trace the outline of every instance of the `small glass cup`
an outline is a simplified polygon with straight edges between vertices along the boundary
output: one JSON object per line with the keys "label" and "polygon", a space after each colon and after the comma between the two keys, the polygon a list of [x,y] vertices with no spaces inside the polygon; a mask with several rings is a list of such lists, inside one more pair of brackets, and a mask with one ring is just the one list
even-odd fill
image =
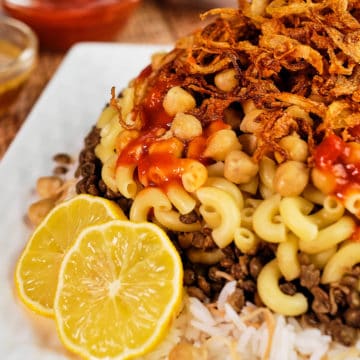
{"label": "small glass cup", "polygon": [[6,17],[1,17],[0,20],[0,116],[13,104],[36,64],[38,51],[38,41],[36,36],[32,30],[25,24],[17,20]]}

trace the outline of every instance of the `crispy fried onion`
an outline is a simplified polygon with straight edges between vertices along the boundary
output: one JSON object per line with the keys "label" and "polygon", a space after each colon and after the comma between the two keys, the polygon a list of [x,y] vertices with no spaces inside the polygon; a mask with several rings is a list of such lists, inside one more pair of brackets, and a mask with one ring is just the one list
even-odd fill
{"label": "crispy fried onion", "polygon": [[[201,15],[208,23],[203,28],[179,40],[173,50],[156,61],[146,76],[141,75],[130,84],[134,89],[134,112],[144,109],[142,104],[152,98],[154,93],[161,97],[174,84],[181,86],[196,98],[196,107],[189,112],[198,118],[204,126],[214,120],[225,119],[226,110],[230,107],[239,113],[238,122],[232,120],[231,126],[238,132],[242,132],[241,122],[245,109],[241,106],[250,99],[261,114],[254,120],[258,123],[256,135],[259,140],[254,156],[258,159],[269,151],[283,152],[278,143],[281,138],[295,131],[308,142],[310,150],[328,133],[335,132],[345,138],[351,133],[351,128],[360,124],[360,1],[354,0],[239,0],[239,9],[213,9]],[[218,74],[229,69],[234,69],[237,85],[225,92],[216,86],[214,79]],[[118,103],[113,95],[111,102],[116,108]],[[135,122],[138,117],[136,113],[132,117]]]}

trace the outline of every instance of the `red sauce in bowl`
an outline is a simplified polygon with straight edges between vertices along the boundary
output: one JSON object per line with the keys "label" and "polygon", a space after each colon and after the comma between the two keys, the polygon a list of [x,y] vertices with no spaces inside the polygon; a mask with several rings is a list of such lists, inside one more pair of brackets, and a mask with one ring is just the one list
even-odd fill
{"label": "red sauce in bowl", "polygon": [[41,45],[47,48],[55,50],[65,50],[75,43],[81,41],[108,41],[113,39],[114,37],[123,26],[130,15],[141,0],[34,0],[30,1],[18,0],[3,0],[3,9],[11,16],[20,20],[26,23],[35,30],[39,37]]}

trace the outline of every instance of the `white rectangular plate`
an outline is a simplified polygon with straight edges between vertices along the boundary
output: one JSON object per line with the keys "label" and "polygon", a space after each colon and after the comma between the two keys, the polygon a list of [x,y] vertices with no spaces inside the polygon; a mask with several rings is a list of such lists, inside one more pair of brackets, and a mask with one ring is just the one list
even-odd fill
{"label": "white rectangular plate", "polygon": [[26,310],[19,302],[15,294],[13,276],[16,261],[25,245],[30,233],[24,221],[24,216],[30,203],[38,177],[51,174],[54,165],[52,158],[56,153],[65,152],[76,156],[83,144],[83,139],[95,123],[104,105],[109,101],[111,87],[116,86],[117,91],[127,86],[128,82],[138,74],[150,61],[150,55],[165,47],[144,45],[126,45],[95,43],[85,43],[77,45],[70,50],[60,67],[46,88],[0,164],[0,358],[6,360],[32,360],[69,359],[71,354],[65,352],[55,336],[54,324],[52,320],[42,319]]}

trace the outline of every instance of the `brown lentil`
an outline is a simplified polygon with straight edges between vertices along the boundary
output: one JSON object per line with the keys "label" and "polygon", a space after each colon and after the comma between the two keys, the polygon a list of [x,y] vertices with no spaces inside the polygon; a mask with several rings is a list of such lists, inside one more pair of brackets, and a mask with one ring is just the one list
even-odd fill
{"label": "brown lentil", "polygon": [[59,175],[63,175],[67,173],[70,170],[67,167],[63,166],[56,166],[53,171],[53,174],[59,176]]}
{"label": "brown lentil", "polygon": [[53,156],[53,160],[58,163],[64,165],[68,165],[72,163],[73,161],[70,155],[65,153],[58,153]]}

